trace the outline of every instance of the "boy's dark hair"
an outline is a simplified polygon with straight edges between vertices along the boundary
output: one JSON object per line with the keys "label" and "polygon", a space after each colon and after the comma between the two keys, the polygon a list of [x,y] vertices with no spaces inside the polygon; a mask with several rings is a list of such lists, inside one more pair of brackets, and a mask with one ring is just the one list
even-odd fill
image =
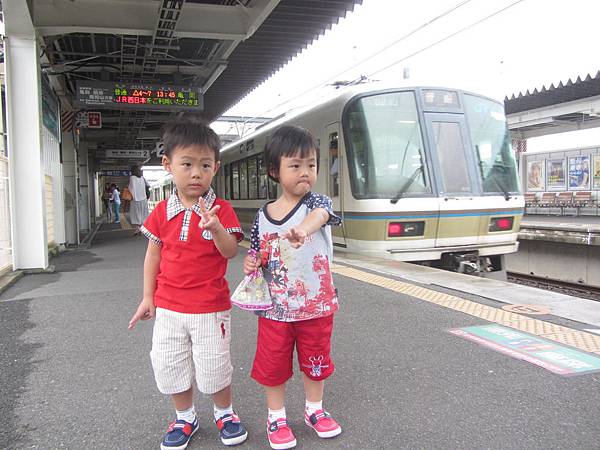
{"label": "boy's dark hair", "polygon": [[[278,175],[281,161],[281,157],[290,157],[298,155],[302,158],[308,157],[313,151],[316,152],[317,168],[317,173],[319,168],[320,151],[318,143],[313,136],[308,130],[298,126],[287,125],[279,128],[268,140],[265,146],[265,160],[268,171],[268,176],[274,181],[279,182]],[[271,175],[272,171],[276,176]]]}
{"label": "boy's dark hair", "polygon": [[164,153],[166,157],[171,158],[173,152],[177,147],[205,146],[214,152],[215,161],[219,161],[221,143],[218,136],[203,120],[200,116],[188,113],[182,113],[177,115],[174,119],[167,123],[164,129],[163,136]]}

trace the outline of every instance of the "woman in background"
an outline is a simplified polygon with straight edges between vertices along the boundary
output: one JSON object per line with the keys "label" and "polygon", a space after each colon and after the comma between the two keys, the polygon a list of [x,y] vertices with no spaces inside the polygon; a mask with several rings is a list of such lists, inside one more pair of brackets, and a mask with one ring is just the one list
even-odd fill
{"label": "woman in background", "polygon": [[130,176],[128,188],[133,197],[130,204],[130,222],[136,229],[134,235],[140,234],[140,227],[148,216],[149,214],[148,209],[147,192],[148,186],[146,180],[142,177],[142,172],[139,166],[135,165],[131,168],[132,175]]}

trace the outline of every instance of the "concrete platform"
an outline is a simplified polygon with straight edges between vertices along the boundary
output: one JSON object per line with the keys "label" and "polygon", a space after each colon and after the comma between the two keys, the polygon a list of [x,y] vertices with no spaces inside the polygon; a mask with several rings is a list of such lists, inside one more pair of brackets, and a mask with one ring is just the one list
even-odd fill
{"label": "concrete platform", "polygon": [[[300,449],[542,449],[597,449],[599,432],[600,398],[597,387],[600,380],[598,372],[569,379],[452,335],[449,329],[488,324],[487,319],[439,305],[391,289],[398,283],[418,291],[426,280],[443,298],[443,291],[472,300],[480,312],[496,301],[440,286],[451,278],[434,271],[410,272],[408,266],[384,266],[386,284],[376,285],[351,278],[349,270],[369,275],[375,270],[375,261],[347,259],[333,277],[339,292],[341,308],[337,314],[332,348],[336,371],[326,385],[325,406],[337,419],[345,431],[333,440],[320,440],[301,422],[304,398],[296,361],[294,378],[288,383],[286,409]],[[139,301],[142,284],[142,263],[146,245],[144,237],[131,237],[131,231],[99,229],[90,248],[65,253],[54,259],[55,273],[24,276],[0,296],[0,416],[4,419],[0,434],[1,449],[156,449],[173,414],[169,399],[156,391],[148,353],[151,345],[152,322],[141,323],[133,332],[127,331],[127,323]],[[267,449],[265,429],[266,412],[262,390],[249,376],[255,347],[256,319],[253,314],[236,309],[232,311],[235,408],[247,425],[250,437],[239,449]],[[223,449],[212,421],[211,400],[197,393],[195,400],[201,426],[188,449]],[[242,279],[242,252],[230,262],[227,278],[233,287]],[[453,283],[471,284],[501,294],[503,287],[495,282],[458,278]],[[577,328],[583,324],[555,316],[563,329]],[[513,292],[507,287],[505,299]],[[360,270],[349,267],[356,263]]]}
{"label": "concrete platform", "polygon": [[573,244],[596,246],[600,245],[600,217],[594,216],[579,216],[575,217],[563,216],[549,216],[525,215],[521,223],[521,228],[519,234],[519,240],[537,240]]}
{"label": "concrete platform", "polygon": [[548,307],[551,311],[552,315],[600,328],[600,303],[590,300],[578,298],[562,294],[494,279],[479,277],[440,270],[429,267],[350,254],[336,253],[335,260],[337,262],[397,277],[424,285],[437,287],[496,301],[505,304],[531,304]]}

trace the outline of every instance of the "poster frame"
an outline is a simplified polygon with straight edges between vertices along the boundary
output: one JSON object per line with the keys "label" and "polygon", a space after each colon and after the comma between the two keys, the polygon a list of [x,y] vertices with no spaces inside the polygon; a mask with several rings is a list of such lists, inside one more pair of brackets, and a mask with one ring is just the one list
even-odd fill
{"label": "poster frame", "polygon": [[[546,184],[545,186],[547,191],[563,191],[567,190],[567,181],[568,175],[567,168],[568,166],[566,158],[554,158],[546,159]],[[554,163],[561,163],[563,172],[563,180],[561,184],[557,184],[551,185],[550,180],[550,166]]]}
{"label": "poster frame", "polygon": [[[545,190],[545,170],[546,166],[545,159],[541,160],[528,160],[526,167],[526,192],[539,192]],[[534,164],[537,164],[539,167],[541,172],[539,176],[540,184],[536,187],[531,187],[530,182],[530,175]]]}
{"label": "poster frame", "polygon": [[[590,161],[591,159],[589,154],[584,155],[572,156],[568,157],[568,178],[567,189],[570,191],[583,191],[590,190]],[[587,181],[586,185],[572,185],[571,180],[572,176],[573,177],[577,175],[572,175],[572,166],[583,163],[583,161],[587,161],[588,174]],[[577,160],[582,160],[578,162]]]}

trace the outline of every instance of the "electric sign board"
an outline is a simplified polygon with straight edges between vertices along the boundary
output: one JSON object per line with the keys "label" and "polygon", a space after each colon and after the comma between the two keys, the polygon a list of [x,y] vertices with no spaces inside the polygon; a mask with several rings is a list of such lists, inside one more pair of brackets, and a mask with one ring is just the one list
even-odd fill
{"label": "electric sign board", "polygon": [[203,111],[203,97],[199,87],[192,87],[138,83],[103,82],[87,81],[77,81],[76,103],[82,108],[92,107],[97,108],[124,109],[169,110],[188,110]]}

